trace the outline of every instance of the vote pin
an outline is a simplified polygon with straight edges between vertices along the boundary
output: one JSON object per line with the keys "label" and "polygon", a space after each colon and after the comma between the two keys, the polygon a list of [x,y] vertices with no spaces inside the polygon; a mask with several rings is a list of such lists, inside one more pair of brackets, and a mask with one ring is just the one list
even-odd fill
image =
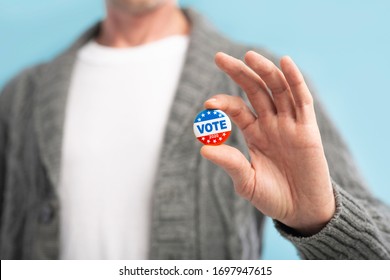
{"label": "vote pin", "polygon": [[229,118],[223,111],[219,110],[204,110],[199,113],[196,117],[194,121],[193,128],[195,135],[199,141],[206,145],[220,145],[226,141],[230,135],[231,131],[231,122]]}

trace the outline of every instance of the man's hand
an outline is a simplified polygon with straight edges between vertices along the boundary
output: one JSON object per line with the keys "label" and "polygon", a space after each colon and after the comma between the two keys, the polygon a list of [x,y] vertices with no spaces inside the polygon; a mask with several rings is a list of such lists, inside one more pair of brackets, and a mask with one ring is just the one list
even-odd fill
{"label": "man's hand", "polygon": [[218,95],[206,101],[204,106],[208,109],[220,109],[227,113],[242,132],[246,140],[250,155],[251,163],[247,160],[241,152],[234,148],[226,145],[216,146],[203,146],[200,152],[203,156],[221,167],[231,176],[237,193],[249,201],[264,214],[273,218],[294,229],[304,235],[311,235],[321,230],[332,217],[335,211],[335,201],[327,164],[315,115],[312,96],[298,68],[288,56],[281,59],[281,71],[273,63],[257,53],[251,51],[246,54],[245,63],[223,53],[218,53],[215,58],[217,66],[229,75],[246,93],[255,113],[250,109],[241,98],[225,95]]}

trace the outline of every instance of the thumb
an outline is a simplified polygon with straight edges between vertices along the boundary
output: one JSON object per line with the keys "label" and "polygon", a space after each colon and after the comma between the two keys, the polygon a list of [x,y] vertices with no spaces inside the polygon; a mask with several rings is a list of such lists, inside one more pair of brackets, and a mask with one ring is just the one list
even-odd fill
{"label": "thumb", "polygon": [[234,184],[236,192],[241,196],[247,200],[251,201],[253,196],[254,191],[255,173],[250,163],[240,151],[230,146],[226,145],[212,146],[205,145],[201,148],[200,152],[202,156],[225,170],[231,178]]}

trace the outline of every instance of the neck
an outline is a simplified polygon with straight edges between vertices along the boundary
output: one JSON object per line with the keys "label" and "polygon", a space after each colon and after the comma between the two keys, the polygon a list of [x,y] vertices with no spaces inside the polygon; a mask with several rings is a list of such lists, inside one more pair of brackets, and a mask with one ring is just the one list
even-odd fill
{"label": "neck", "polygon": [[184,35],[189,33],[189,23],[184,15],[178,7],[173,3],[167,0],[167,3],[159,6],[152,10],[142,14],[133,14],[127,11],[118,9],[109,5],[107,7],[107,15],[101,26],[100,33],[96,39],[98,43],[106,46],[122,48],[136,46],[155,41],[173,35]]}

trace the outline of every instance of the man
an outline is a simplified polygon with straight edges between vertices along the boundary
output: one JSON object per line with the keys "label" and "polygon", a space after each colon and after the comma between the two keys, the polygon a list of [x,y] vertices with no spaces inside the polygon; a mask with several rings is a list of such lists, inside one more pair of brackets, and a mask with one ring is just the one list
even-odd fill
{"label": "man", "polygon": [[[101,24],[86,33],[66,52],[51,62],[26,71],[7,86],[0,98],[0,138],[1,230],[1,258],[128,259],[239,259],[258,258],[260,253],[263,214],[274,218],[277,229],[296,246],[304,259],[374,259],[390,257],[390,210],[368,192],[352,163],[347,149],[320,106],[314,111],[311,94],[295,64],[287,56],[281,60],[281,71],[263,55],[274,59],[262,51],[255,52],[229,41],[210,29],[201,17],[192,11],[181,11],[173,0],[107,0],[107,16]],[[225,146],[201,147],[201,156],[191,130],[194,116],[200,111],[205,100],[205,108],[224,110],[238,127]],[[245,56],[245,63],[234,58]],[[251,107],[244,101],[248,97]]]}

